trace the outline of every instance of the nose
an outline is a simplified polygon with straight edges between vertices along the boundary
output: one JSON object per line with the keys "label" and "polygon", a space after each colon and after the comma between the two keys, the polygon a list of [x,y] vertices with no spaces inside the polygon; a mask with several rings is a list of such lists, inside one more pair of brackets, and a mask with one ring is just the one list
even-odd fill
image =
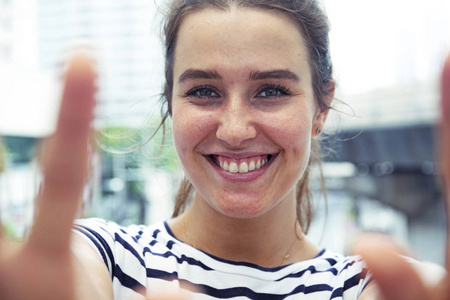
{"label": "nose", "polygon": [[255,126],[255,121],[252,116],[251,111],[252,108],[240,97],[235,97],[237,98],[229,99],[223,107],[223,111],[221,113],[220,123],[216,133],[217,138],[224,142],[231,147],[236,147],[241,146],[244,142],[255,138],[257,134],[257,130]]}

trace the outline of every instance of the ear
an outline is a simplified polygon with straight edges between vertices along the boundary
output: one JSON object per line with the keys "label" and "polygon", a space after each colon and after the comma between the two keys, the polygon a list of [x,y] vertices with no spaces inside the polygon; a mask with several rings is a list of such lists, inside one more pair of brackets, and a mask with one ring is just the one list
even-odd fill
{"label": "ear", "polygon": [[335,84],[334,82],[330,82],[328,88],[328,94],[322,98],[322,105],[317,105],[316,112],[313,121],[312,132],[312,136],[315,137],[320,136],[320,135],[323,131],[333,99],[334,98]]}
{"label": "ear", "polygon": [[329,111],[330,110],[328,107],[320,108],[318,106],[316,113],[314,117],[312,129],[312,136],[315,137],[320,136],[320,135],[323,131]]}

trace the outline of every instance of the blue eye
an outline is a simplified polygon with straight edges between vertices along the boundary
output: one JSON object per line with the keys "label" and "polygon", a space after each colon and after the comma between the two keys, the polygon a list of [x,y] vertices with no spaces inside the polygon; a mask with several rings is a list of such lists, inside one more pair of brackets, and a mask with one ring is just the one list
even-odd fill
{"label": "blue eye", "polygon": [[266,86],[264,87],[258,92],[257,97],[268,98],[274,98],[283,96],[290,95],[290,94],[289,90],[285,87],[278,85],[269,85],[271,86]]}
{"label": "blue eye", "polygon": [[205,87],[199,86],[201,87],[196,87],[186,92],[186,96],[198,98],[203,99],[217,98],[220,97],[218,93],[213,90],[213,89],[209,87]]}

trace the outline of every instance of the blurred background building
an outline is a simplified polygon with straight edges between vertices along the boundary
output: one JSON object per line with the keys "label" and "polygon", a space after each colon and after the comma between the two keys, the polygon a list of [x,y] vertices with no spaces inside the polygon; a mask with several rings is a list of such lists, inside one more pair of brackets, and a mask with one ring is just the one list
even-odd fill
{"label": "blurred background building", "polygon": [[[35,156],[39,143],[53,131],[64,61],[75,47],[83,46],[91,50],[98,64],[99,85],[96,128],[101,132],[98,137],[101,147],[93,154],[91,182],[86,186],[84,215],[93,215],[111,219],[123,224],[156,222],[170,217],[176,186],[181,174],[170,139],[170,131],[160,156],[161,132],[141,150],[126,154],[113,154],[137,148],[152,135],[159,122],[159,95],[161,91],[164,58],[159,34],[164,1],[142,0],[115,1],[97,0],[0,0],[0,133],[3,137],[4,164],[0,169],[0,206],[3,219],[13,235],[21,236],[32,218],[33,197],[39,185],[38,166]],[[325,0],[324,4],[332,24],[331,47],[337,82],[335,109],[331,114],[324,141],[325,175],[329,190],[327,206],[322,198],[317,200],[317,214],[309,236],[324,247],[346,253],[348,244],[360,230],[385,232],[412,247],[419,257],[440,263],[444,263],[445,219],[437,176],[435,127],[439,116],[439,98],[438,79],[443,61],[450,47],[450,2],[442,0],[430,0],[425,7],[420,1],[392,0],[371,1],[351,0]]]}

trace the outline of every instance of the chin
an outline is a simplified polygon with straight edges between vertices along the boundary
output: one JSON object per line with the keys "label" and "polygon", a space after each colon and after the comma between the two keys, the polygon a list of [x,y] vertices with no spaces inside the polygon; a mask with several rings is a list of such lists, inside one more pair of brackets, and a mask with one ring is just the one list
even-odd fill
{"label": "chin", "polygon": [[258,217],[270,210],[270,207],[267,202],[262,200],[264,198],[257,197],[256,199],[251,197],[241,195],[236,197],[227,197],[227,199],[222,199],[214,202],[214,208],[220,213],[226,216],[231,218],[242,219],[250,219]]}

